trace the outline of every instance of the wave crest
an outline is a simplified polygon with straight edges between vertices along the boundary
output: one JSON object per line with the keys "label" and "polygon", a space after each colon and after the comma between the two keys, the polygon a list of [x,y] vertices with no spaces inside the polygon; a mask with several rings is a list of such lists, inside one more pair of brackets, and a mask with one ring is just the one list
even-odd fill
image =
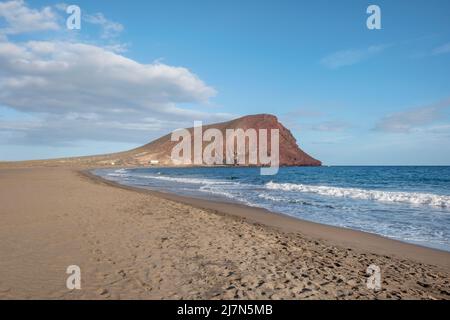
{"label": "wave crest", "polygon": [[431,194],[427,193],[407,192],[397,192],[373,190],[368,190],[356,188],[348,188],[325,186],[318,186],[298,184],[288,183],[275,183],[271,181],[265,184],[266,188],[271,190],[294,191],[309,193],[313,193],[325,196],[338,197],[342,197],[361,200],[367,200],[387,202],[392,202],[407,203],[415,205],[427,205],[445,208],[450,208],[450,196]]}
{"label": "wave crest", "polygon": [[145,175],[141,176],[137,176],[137,177],[153,179],[176,182],[181,183],[193,184],[206,185],[217,185],[221,184],[224,185],[235,184],[234,182],[224,181],[211,179],[191,178],[172,177],[159,175]]}

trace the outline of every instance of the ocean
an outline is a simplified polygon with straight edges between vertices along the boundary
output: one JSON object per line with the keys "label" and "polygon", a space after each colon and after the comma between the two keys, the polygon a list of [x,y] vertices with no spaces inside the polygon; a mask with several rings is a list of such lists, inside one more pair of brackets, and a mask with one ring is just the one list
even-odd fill
{"label": "ocean", "polygon": [[275,176],[261,176],[259,168],[231,167],[185,168],[95,169],[93,173],[107,179],[126,185],[168,192],[187,196],[213,200],[234,202],[267,209],[305,220],[341,227],[364,231],[407,242],[443,250],[450,251],[450,167],[446,166],[334,166],[324,167],[282,167]]}

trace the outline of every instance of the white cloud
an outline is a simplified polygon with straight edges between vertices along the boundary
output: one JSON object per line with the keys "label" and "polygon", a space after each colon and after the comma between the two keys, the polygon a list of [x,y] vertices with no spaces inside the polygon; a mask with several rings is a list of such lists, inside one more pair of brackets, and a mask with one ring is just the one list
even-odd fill
{"label": "white cloud", "polygon": [[[98,46],[100,41],[102,43],[102,47],[110,51],[123,54],[128,51],[129,44],[127,43],[118,42],[118,38],[124,29],[123,25],[106,18],[104,14],[100,12],[92,14],[81,8],[81,17],[82,21],[81,26],[81,32],[66,32],[64,36],[67,38],[71,37],[72,41],[80,39],[84,33],[84,39],[88,39],[92,43],[92,39],[90,36],[86,37],[86,35],[92,35],[91,29],[89,25],[95,25],[99,30],[98,39],[93,40]],[[66,10],[69,4],[63,3],[57,3],[52,7],[66,14]]]}
{"label": "white cloud", "polygon": [[[182,126],[192,126],[192,120],[215,121],[229,119],[231,115],[218,113],[214,114],[178,107],[182,103],[207,104],[209,98],[215,95],[216,91],[207,85],[188,69],[161,64],[142,64],[115,53],[96,46],[78,43],[32,41],[23,43],[0,42],[0,89],[0,104],[21,112],[36,114],[44,114],[43,121],[20,130],[31,140],[68,140],[78,137],[100,139],[138,140],[138,130],[145,139],[149,138],[142,131],[166,131]],[[3,123],[3,130],[12,129]]]}
{"label": "white cloud", "polygon": [[331,54],[325,57],[320,61],[322,65],[332,69],[336,69],[341,67],[353,65],[358,63],[384,51],[388,46],[386,45],[380,45],[376,46],[371,46],[367,48],[363,49],[352,49],[339,51]]}
{"label": "white cloud", "polygon": [[0,77],[0,103],[21,111],[63,113],[76,110],[78,112],[98,112],[115,113],[151,111],[166,114],[176,114],[180,111],[175,107],[175,103],[205,102],[216,93],[214,89],[208,86],[187,68],[170,66],[163,64],[142,64],[100,47],[79,43],[31,41],[25,43],[15,44],[8,42],[0,43],[0,67],[3,71]]}
{"label": "white cloud", "polygon": [[107,39],[116,37],[122,32],[124,28],[122,24],[106,19],[104,15],[101,13],[97,13],[92,15],[90,14],[84,14],[82,15],[83,19],[85,22],[100,26],[102,30],[101,35],[102,38]]}
{"label": "white cloud", "polygon": [[[105,39],[113,38],[119,36],[124,29],[123,25],[119,23],[106,18],[103,13],[99,12],[94,14],[90,14],[81,8],[81,17],[84,22],[95,25],[99,26],[101,29],[101,37]],[[63,3],[59,3],[54,5],[55,8],[61,11],[65,12],[69,4]]]}
{"label": "white cloud", "polygon": [[56,30],[60,28],[57,22],[58,17],[51,7],[45,7],[39,10],[37,9],[32,9],[28,7],[23,0],[11,0],[13,1],[0,2],[0,18],[2,18],[6,21],[7,27],[0,30],[0,34],[6,35],[11,34],[11,35],[16,34],[32,32],[37,32],[47,30]]}
{"label": "white cloud", "polygon": [[312,118],[324,116],[323,115],[325,114],[323,112],[316,109],[310,108],[298,108],[288,112],[281,116],[287,119],[292,118],[306,118],[314,117]]}
{"label": "white cloud", "polygon": [[349,128],[350,126],[348,123],[340,121],[326,121],[321,123],[317,124],[311,126],[311,130],[315,131],[330,132],[339,132],[344,131],[344,130]]}
{"label": "white cloud", "polygon": [[[227,120],[232,115],[221,113],[212,113],[204,108],[216,93],[215,89],[207,85],[195,74],[187,68],[160,63],[143,64],[128,58],[121,54],[123,48],[113,44],[109,47],[70,41],[33,41],[15,42],[5,37],[0,37],[0,106],[16,110],[20,120],[6,116],[0,121],[0,130],[1,144],[10,143],[33,144],[69,144],[79,141],[89,140],[106,141],[123,141],[137,143],[146,142],[179,127],[191,127],[194,120],[202,120],[206,123]],[[38,23],[41,30],[56,29],[54,22],[54,13],[50,7],[39,10],[28,8],[23,1],[11,1],[1,4],[1,17],[6,17],[6,29],[10,34],[31,30],[35,31]],[[101,14],[97,14],[89,21],[100,25],[108,36],[123,29],[121,25],[110,22]],[[20,12],[25,13],[26,17],[17,18]],[[203,110],[195,110],[195,106],[201,105]]]}
{"label": "white cloud", "polygon": [[433,48],[432,54],[435,55],[439,55],[443,54],[450,53],[450,43],[447,43],[445,44],[434,49]]}
{"label": "white cloud", "polygon": [[[375,130],[392,133],[408,133],[419,130],[423,131],[424,127],[432,124],[444,118],[443,111],[450,107],[450,99],[447,99],[434,104],[422,107],[414,108],[401,112],[390,114],[381,119],[375,126]],[[427,129],[426,129],[427,132],[433,132]]]}
{"label": "white cloud", "polygon": [[69,5],[63,2],[59,3],[58,3],[54,5],[55,8],[61,11],[66,12],[66,10]]}
{"label": "white cloud", "polygon": [[110,51],[117,53],[122,54],[126,53],[128,50],[128,45],[126,44],[120,43],[117,43],[113,44],[109,44],[102,46],[105,50]]}

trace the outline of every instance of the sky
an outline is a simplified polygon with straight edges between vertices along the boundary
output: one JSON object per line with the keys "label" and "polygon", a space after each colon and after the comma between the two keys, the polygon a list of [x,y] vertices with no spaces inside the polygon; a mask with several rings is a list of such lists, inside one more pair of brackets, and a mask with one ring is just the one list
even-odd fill
{"label": "sky", "polygon": [[[275,115],[292,132],[301,148],[327,165],[450,165],[450,0],[377,1],[350,0],[342,1],[234,1],[99,1],[78,1],[74,2],[5,0],[0,2],[0,160],[24,160],[107,153],[126,150],[146,143],[177,128],[193,126],[194,120],[209,123],[223,121],[249,114],[269,113]],[[66,27],[67,5],[78,5],[81,10],[81,30],[71,30]],[[366,25],[368,6],[375,4],[381,9],[381,29],[369,30]]]}

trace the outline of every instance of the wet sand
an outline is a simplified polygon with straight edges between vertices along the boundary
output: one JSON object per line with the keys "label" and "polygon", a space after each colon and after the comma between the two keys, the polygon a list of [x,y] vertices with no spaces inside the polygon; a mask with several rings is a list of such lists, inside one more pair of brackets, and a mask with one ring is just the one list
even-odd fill
{"label": "wet sand", "polygon": [[[238,205],[200,200],[116,185],[76,168],[20,168],[0,169],[0,299],[112,299],[303,299],[450,299],[450,253],[408,244],[365,233],[307,222],[259,209]],[[77,264],[81,269],[81,290],[67,290],[66,285],[66,267]],[[367,266],[377,264],[381,270],[381,290],[376,292],[367,288]]]}

